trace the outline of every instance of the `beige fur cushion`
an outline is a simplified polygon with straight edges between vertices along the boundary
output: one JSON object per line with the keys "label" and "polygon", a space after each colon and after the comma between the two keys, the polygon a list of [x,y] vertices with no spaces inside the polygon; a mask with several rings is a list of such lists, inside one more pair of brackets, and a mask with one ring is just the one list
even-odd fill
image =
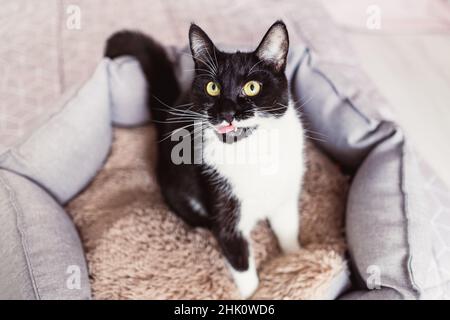
{"label": "beige fur cushion", "polygon": [[[86,249],[94,298],[107,299],[238,299],[239,295],[229,275],[222,256],[213,237],[207,230],[187,227],[179,218],[169,211],[163,200],[155,176],[156,145],[154,128],[148,126],[132,129],[115,129],[115,140],[111,154],[104,167],[85,191],[72,201],[67,207],[79,229]],[[253,237],[260,281],[260,287],[252,298],[261,299],[304,299],[325,298],[334,278],[346,269],[344,257],[345,245],[343,235],[343,220],[348,184],[347,180],[333,163],[315,148],[309,144],[307,149],[308,167],[301,199],[302,203],[301,238],[302,250],[295,254],[281,255],[275,238],[266,223],[262,223],[254,230]]]}

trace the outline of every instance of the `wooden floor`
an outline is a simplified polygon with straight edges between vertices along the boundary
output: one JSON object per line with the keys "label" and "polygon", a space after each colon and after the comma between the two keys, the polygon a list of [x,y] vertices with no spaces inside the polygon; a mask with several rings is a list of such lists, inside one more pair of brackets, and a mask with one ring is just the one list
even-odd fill
{"label": "wooden floor", "polygon": [[450,35],[440,34],[394,35],[362,33],[355,31],[346,31],[363,67],[368,73],[382,92],[392,104],[396,111],[398,120],[400,124],[415,143],[420,153],[424,155],[446,183],[450,186]]}

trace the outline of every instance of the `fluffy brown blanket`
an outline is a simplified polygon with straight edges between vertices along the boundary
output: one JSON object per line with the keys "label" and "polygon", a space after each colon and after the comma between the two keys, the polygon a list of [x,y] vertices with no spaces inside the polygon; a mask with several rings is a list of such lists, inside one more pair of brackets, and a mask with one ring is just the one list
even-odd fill
{"label": "fluffy brown blanket", "polygon": [[[162,198],[155,176],[156,143],[154,129],[148,126],[132,129],[115,129],[115,138],[110,157],[88,188],[70,203],[67,208],[72,215],[79,229],[86,251],[94,298],[101,299],[238,299],[239,295],[228,273],[222,256],[213,237],[207,230],[189,228],[179,218],[169,211]],[[260,282],[260,287],[252,298],[259,299],[311,299],[324,298],[334,278],[347,267],[344,258],[345,244],[343,234],[343,216],[347,192],[348,182],[335,165],[312,145],[307,147],[308,168],[301,197],[301,238],[302,250],[295,254],[281,255],[275,238],[267,224],[263,222],[252,232]]]}

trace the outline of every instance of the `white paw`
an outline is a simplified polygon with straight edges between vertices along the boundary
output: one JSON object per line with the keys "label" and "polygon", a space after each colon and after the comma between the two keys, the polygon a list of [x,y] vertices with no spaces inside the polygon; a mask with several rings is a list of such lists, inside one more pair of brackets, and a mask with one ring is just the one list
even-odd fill
{"label": "white paw", "polygon": [[300,249],[301,248],[299,243],[298,240],[292,240],[290,241],[280,241],[280,245],[283,252],[287,254],[294,253],[298,252]]}
{"label": "white paw", "polygon": [[244,299],[251,297],[258,287],[259,281],[257,273],[255,269],[251,268],[249,270],[241,272],[240,271],[232,270],[232,275],[241,297]]}

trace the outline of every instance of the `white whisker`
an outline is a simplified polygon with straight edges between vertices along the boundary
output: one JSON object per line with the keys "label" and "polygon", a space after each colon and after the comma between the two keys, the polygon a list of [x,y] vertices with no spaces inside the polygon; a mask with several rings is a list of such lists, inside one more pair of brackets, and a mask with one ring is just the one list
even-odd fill
{"label": "white whisker", "polygon": [[262,60],[259,61],[253,65],[250,69],[248,73],[248,75],[251,75],[252,73],[257,71],[258,70],[253,71],[254,68],[258,65],[264,61]]}
{"label": "white whisker", "polygon": [[202,59],[197,57],[194,57],[193,55],[186,53],[182,53],[189,56],[195,60],[197,60],[203,63],[209,70],[212,74],[216,75],[216,71],[217,72],[213,66],[209,63]]}

